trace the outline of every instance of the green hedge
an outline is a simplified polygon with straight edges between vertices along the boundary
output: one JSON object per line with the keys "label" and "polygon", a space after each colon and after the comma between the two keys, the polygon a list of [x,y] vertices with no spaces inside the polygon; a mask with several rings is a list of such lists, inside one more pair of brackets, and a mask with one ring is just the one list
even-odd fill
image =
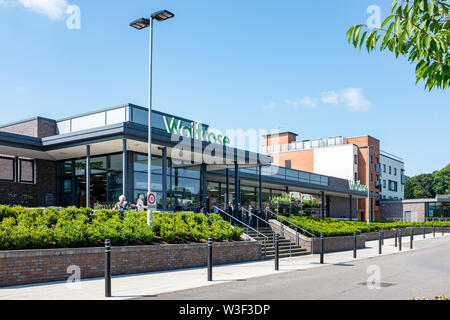
{"label": "green hedge", "polygon": [[189,213],[154,213],[153,228],[148,227],[146,219],[146,212],[136,212],[132,211],[121,213],[114,210],[100,210],[93,213],[91,209],[81,208],[82,209],[70,208],[64,209],[48,208],[44,210],[18,207],[11,208],[6,206],[0,206],[0,250],[79,247],[98,246],[103,245],[105,239],[110,239],[113,245],[130,245],[149,244],[157,237],[164,241],[171,243],[177,243],[189,241],[198,242],[212,235],[216,241],[239,240],[243,230],[232,226],[218,215],[209,215]]}
{"label": "green hedge", "polygon": [[[417,222],[413,223],[393,222],[372,222],[368,225],[367,222],[357,221],[349,221],[326,218],[315,218],[307,217],[291,216],[286,218],[293,223],[319,237],[322,231],[325,237],[352,235],[354,231],[358,234],[369,232],[377,231],[382,229],[387,230],[397,228],[405,228],[413,226],[417,227],[421,227],[425,226],[430,227],[434,225],[438,227],[445,226],[450,228],[450,222]],[[280,219],[280,222],[292,227],[289,223]]]}

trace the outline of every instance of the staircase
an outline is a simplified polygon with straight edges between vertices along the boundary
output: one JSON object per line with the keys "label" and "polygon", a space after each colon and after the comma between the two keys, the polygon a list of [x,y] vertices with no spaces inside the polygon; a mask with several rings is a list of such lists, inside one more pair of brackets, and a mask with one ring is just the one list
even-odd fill
{"label": "staircase", "polygon": [[[298,256],[307,255],[311,254],[306,249],[296,245],[286,238],[279,236],[279,258],[293,257]],[[266,259],[275,259],[274,235],[272,229],[267,227],[268,228],[260,228],[259,232],[267,237],[266,242]],[[261,241],[262,245],[261,249],[262,251],[262,255],[264,255],[264,237],[254,231],[250,230],[247,234],[252,238],[257,241]]]}

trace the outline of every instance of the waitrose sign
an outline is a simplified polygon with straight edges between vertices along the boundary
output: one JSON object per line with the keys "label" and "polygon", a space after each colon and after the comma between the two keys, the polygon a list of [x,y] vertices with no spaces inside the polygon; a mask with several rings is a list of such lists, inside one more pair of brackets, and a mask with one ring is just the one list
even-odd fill
{"label": "waitrose sign", "polygon": [[202,123],[195,122],[191,122],[190,125],[183,125],[183,122],[174,118],[174,117],[170,118],[166,116],[163,116],[165,126],[168,133],[177,135],[185,137],[202,141],[206,141],[212,143],[216,143],[222,145],[227,145],[231,143],[229,137],[218,134],[217,135],[213,133],[203,129]]}
{"label": "waitrose sign", "polygon": [[351,190],[363,192],[367,192],[369,191],[369,187],[365,185],[360,184],[360,182],[358,181],[349,181],[349,187]]}

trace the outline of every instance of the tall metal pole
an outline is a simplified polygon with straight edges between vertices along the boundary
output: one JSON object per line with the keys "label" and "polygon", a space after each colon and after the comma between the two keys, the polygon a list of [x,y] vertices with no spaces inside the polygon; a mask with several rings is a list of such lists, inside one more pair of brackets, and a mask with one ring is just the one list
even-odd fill
{"label": "tall metal pole", "polygon": [[87,145],[86,148],[86,208],[90,208],[90,197],[91,171],[91,165],[90,161],[91,155],[90,145]]}
{"label": "tall metal pole", "polygon": [[[151,192],[151,170],[152,150],[151,152],[152,132],[151,120],[152,112],[152,64],[153,42],[153,19],[154,18],[150,17],[149,34],[150,32],[149,39],[149,82],[148,87],[149,85],[148,92],[148,183],[148,196]],[[147,215],[147,224],[151,227],[153,223],[152,210],[148,204]]]}

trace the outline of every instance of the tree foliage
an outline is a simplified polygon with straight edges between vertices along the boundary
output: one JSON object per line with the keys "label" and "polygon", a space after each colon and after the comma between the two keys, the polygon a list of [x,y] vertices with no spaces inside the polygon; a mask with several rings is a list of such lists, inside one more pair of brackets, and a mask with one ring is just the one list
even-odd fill
{"label": "tree foliage", "polygon": [[368,53],[378,48],[382,51],[389,51],[395,54],[397,58],[401,55],[407,57],[410,62],[416,66],[416,84],[421,80],[425,80],[425,88],[431,91],[433,88],[444,89],[450,85],[450,61],[449,57],[450,29],[449,11],[450,7],[447,0],[407,0],[399,1],[395,0],[392,5],[391,15],[387,17],[379,28],[361,24],[356,25],[350,28],[347,33],[349,44],[361,49],[364,43]]}
{"label": "tree foliage", "polygon": [[449,193],[450,183],[450,163],[446,167],[441,170],[435,171],[431,174],[421,174],[417,176],[413,177],[407,179],[405,183],[405,199],[433,198],[439,194],[445,194]]}

